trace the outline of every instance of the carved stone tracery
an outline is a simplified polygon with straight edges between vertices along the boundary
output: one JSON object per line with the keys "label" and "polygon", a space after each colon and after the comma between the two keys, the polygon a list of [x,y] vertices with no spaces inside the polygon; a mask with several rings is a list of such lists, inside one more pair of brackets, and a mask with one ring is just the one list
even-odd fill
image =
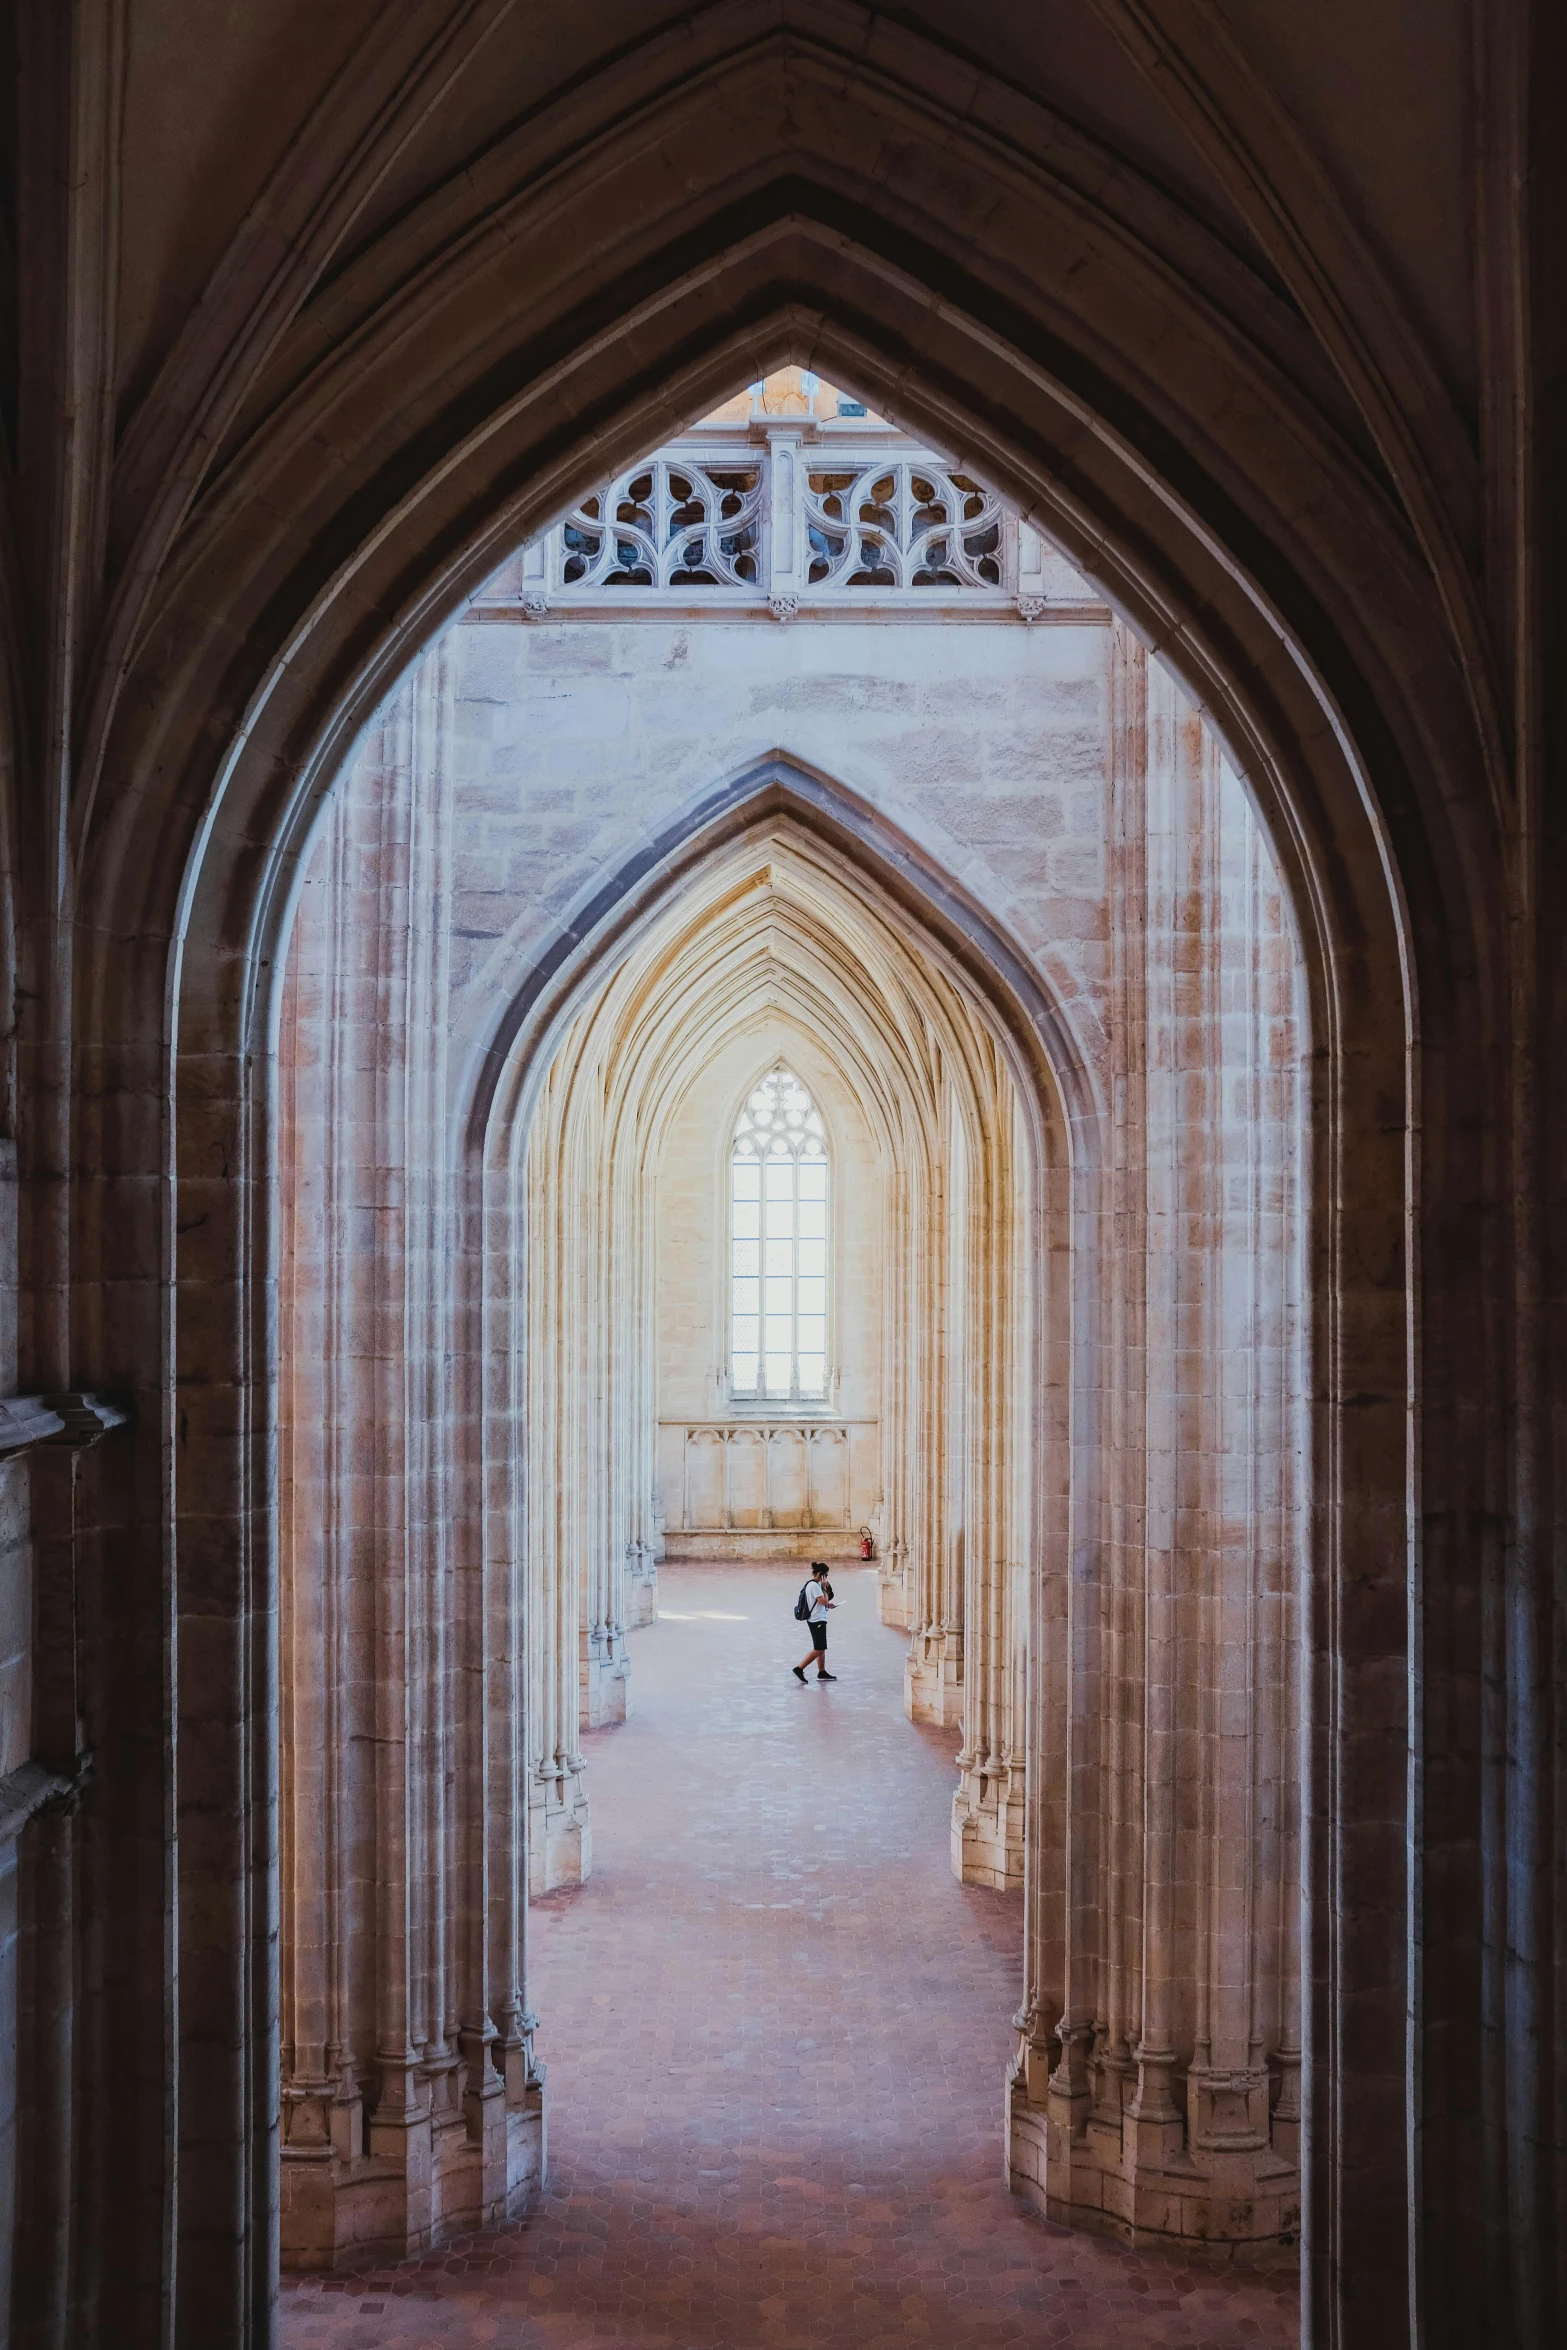
{"label": "carved stone tracery", "polygon": [[653,589],[756,588],[761,583],[765,478],[761,461],[707,466],[694,459],[659,456],[625,473],[580,502],[559,529],[561,584],[567,588]]}
{"label": "carved stone tracery", "polygon": [[801,613],[870,601],[984,600],[1033,622],[1052,606],[1088,601],[1088,591],[1063,558],[973,476],[889,427],[857,424],[853,404],[842,404],[843,424],[822,426],[786,412],[764,412],[747,431],[710,424],[604,482],[576,503],[562,521],[504,566],[480,596],[538,619],[563,606],[603,601],[636,607],[650,599],[747,600],[786,623]]}
{"label": "carved stone tracery", "polygon": [[812,588],[893,591],[916,589],[1001,589],[1004,584],[1004,518],[1000,501],[968,476],[946,472],[929,456],[887,463],[881,456],[855,469],[809,470],[803,501],[811,556],[807,577]]}

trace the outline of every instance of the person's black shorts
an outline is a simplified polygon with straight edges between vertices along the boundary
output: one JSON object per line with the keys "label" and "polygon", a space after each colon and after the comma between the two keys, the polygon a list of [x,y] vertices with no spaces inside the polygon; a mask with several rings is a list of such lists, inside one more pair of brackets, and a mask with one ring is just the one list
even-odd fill
{"label": "person's black shorts", "polygon": [[811,1634],[814,1648],[818,1651],[825,1651],[827,1644],[827,1624],[823,1621],[811,1623],[809,1627]]}

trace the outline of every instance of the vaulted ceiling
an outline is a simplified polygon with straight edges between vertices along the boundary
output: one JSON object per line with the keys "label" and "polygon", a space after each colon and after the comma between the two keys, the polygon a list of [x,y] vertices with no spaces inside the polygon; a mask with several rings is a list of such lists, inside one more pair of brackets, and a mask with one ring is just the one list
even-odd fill
{"label": "vaulted ceiling", "polygon": [[579,1017],[558,1056],[578,1074],[589,1071],[607,1131],[636,1165],[654,1149],[692,1080],[736,1034],[786,1023],[826,1052],[864,1109],[884,1150],[914,1153],[939,1123],[943,1087],[955,1084],[963,1103],[1011,1093],[1003,1056],[980,1012],[871,897],[857,892],[785,819],[758,839],[743,841],[673,903]]}
{"label": "vaulted ceiling", "polygon": [[118,374],[122,426],[151,385],[234,237],[317,108],[347,129],[351,90],[375,52],[425,53],[433,69],[424,95],[346,229],[347,245],[362,246],[538,113],[660,35],[698,58],[726,16],[752,37],[779,19],[860,52],[891,28],[918,29],[930,43],[929,73],[961,101],[976,65],[1082,126],[1217,230],[1258,269],[1270,270],[1268,224],[1248,216],[1197,112],[1155,55],[1158,42],[1207,15],[1232,36],[1238,65],[1256,82],[1257,116],[1237,126],[1266,165],[1266,109],[1275,105],[1314,155],[1458,404],[1472,413],[1476,382],[1466,6],[1451,0],[1224,0],[1220,8],[1050,0],[976,8],[956,0],[916,0],[888,10],[816,5],[690,6],[690,0],[596,0],[592,7],[467,0],[393,7],[371,0],[134,0],[126,14]]}
{"label": "vaulted ceiling", "polygon": [[[0,579],[16,642],[50,646],[29,727],[72,805],[67,832],[85,855],[100,798],[152,765],[204,802],[217,757],[270,701],[277,767],[328,766],[455,598],[612,459],[630,458],[768,363],[806,358],[1015,492],[1154,643],[1193,639],[1183,672],[1203,700],[1270,657],[1276,613],[1317,670],[1358,663],[1339,700],[1402,673],[1399,757],[1417,774],[1468,761],[1497,809],[1510,791],[1510,633],[1528,586],[1507,547],[1520,461],[1524,283],[1505,192],[1517,183],[1527,12],[1454,0],[904,0],[596,0],[592,7],[477,0],[84,0],[12,13],[3,166],[11,240],[0,273],[13,322],[0,362],[14,516]],[[1254,647],[1195,640],[1229,587],[1208,564],[1247,583],[1263,634]],[[1276,756],[1247,750],[1248,717],[1227,738],[1251,773]]]}
{"label": "vaulted ceiling", "polygon": [[[66,132],[83,167],[98,177],[113,442],[147,456],[160,407],[187,408],[193,372],[225,379],[221,404],[205,403],[204,432],[221,440],[257,398],[256,377],[304,310],[314,307],[313,351],[335,330],[330,291],[376,253],[381,284],[520,181],[545,158],[604,135],[647,96],[748,52],[806,47],[853,67],[877,66],[942,109],[1032,147],[1089,142],[1101,198],[1114,211],[1113,181],[1158,191],[1191,226],[1213,234],[1265,286],[1310,318],[1329,279],[1356,335],[1399,341],[1415,396],[1449,411],[1441,426],[1470,441],[1477,430],[1481,297],[1475,270],[1480,158],[1471,95],[1477,85],[1466,0],[1222,0],[1038,0],[976,9],[953,0],[913,0],[892,10],[833,0],[596,0],[591,8],[467,0],[127,0],[123,8],[48,11],[61,25],[21,38],[15,108],[4,109],[9,228],[43,227],[25,181],[29,154]],[[776,144],[811,148],[810,127],[777,66]],[[63,93],[47,86],[70,42],[79,52]],[[221,297],[243,275],[250,295],[236,312]],[[1007,118],[1007,92],[1045,111]],[[1346,254],[1361,279],[1358,294],[1343,283]],[[666,159],[700,180],[691,152]]]}

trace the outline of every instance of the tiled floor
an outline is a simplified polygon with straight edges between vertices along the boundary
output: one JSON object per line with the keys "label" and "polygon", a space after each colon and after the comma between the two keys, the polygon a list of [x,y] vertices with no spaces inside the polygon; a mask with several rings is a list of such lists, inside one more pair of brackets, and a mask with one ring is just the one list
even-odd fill
{"label": "tiled floor", "polygon": [[723,2350],[994,2350],[1020,2343],[1104,2350],[1274,2350],[1297,2342],[1295,2286],[1288,2277],[1210,2271],[1050,2227],[1010,2198],[1000,2175],[1000,2092],[1019,1975],[1019,1900],[954,1885],[946,1858],[953,1736],[910,1729],[900,1714],[902,1638],[875,1624],[873,1574],[845,1571],[831,1639],[837,1686],[799,1688],[786,1667],[806,1643],[789,1610],[799,1577],[788,1567],[665,1568],[660,1623],[634,1638],[634,1720],[590,1739],[596,1872],[588,1887],[534,1905],[534,1995],[549,2074],[550,2192],[527,2222],[387,2272],[285,2285],[283,2339],[288,2350],[423,2350],[483,2344],[502,2350]]}

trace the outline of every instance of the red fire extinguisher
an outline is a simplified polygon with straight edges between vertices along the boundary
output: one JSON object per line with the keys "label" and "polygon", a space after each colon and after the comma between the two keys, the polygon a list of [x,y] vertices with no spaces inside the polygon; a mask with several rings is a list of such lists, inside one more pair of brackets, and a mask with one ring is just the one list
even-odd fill
{"label": "red fire extinguisher", "polygon": [[859,1541],[859,1555],[862,1560],[868,1561],[874,1558],[874,1542],[870,1531],[868,1527],[861,1529]]}

